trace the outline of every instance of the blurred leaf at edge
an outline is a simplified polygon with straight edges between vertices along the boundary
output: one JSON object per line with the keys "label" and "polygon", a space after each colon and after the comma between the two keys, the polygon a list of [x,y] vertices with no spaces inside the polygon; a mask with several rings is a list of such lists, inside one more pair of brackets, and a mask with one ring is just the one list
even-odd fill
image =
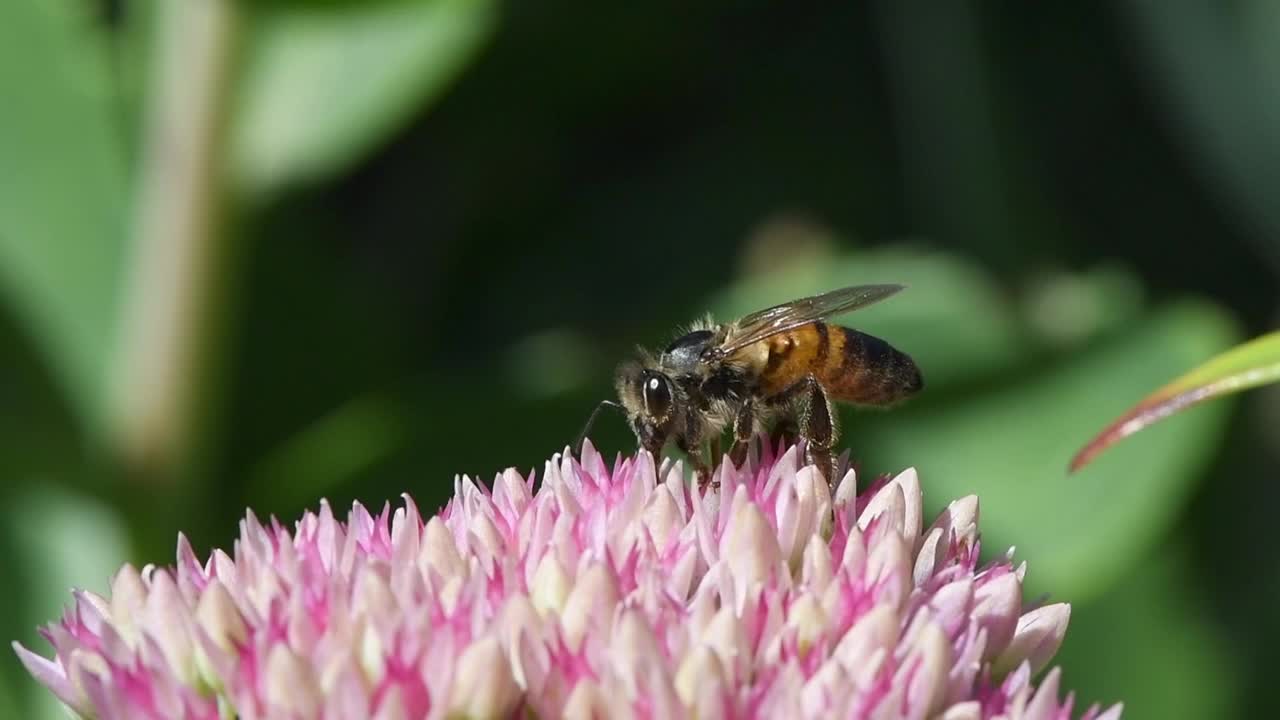
{"label": "blurred leaf at edge", "polygon": [[80,4],[56,0],[14,0],[0,4],[0,96],[5,97],[4,124],[0,137],[0,289],[27,331],[46,354],[73,407],[93,426],[101,422],[105,399],[103,349],[109,347],[115,325],[128,176],[113,106],[104,44]]}
{"label": "blurred leaf at edge", "polygon": [[425,100],[443,91],[484,43],[496,20],[496,8],[490,0],[395,0],[308,8],[295,5],[259,6],[251,17],[245,73],[240,86],[232,143],[232,173],[239,185],[251,192],[271,190],[291,182],[313,180],[343,169],[405,123]]}
{"label": "blurred leaf at edge", "polygon": [[1205,401],[1280,380],[1280,331],[1263,336],[1228,350],[1148,395],[1109,425],[1080,450],[1070,463],[1072,472],[1081,469],[1100,453],[1115,443],[1172,415]]}

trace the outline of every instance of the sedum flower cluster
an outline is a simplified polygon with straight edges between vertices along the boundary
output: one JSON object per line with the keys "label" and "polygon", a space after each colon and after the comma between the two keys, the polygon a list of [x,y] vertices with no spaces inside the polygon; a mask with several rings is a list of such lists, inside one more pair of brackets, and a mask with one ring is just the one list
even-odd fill
{"label": "sedum flower cluster", "polygon": [[[441,511],[425,519],[410,498],[375,515],[356,503],[343,522],[326,502],[290,527],[247,514],[231,551],[216,550],[203,562],[181,536],[174,567],[121,568],[106,597],[78,591],[66,616],[41,631],[56,651],[52,660],[14,644],[26,668],[79,716],[100,719],[307,720],[454,718],[902,718],[1064,720],[1076,717],[1057,668],[1032,682],[1057,651],[1067,627],[1069,605],[1023,606],[1024,567],[1006,557],[980,565],[977,497],[960,498],[926,526],[917,474],[910,469],[857,494],[852,470],[832,489],[798,449],[763,445],[740,469],[727,462],[715,471],[718,484],[702,493],[689,484],[679,463],[656,464],[646,452],[621,459],[611,469],[589,445],[579,460],[559,454],[546,463],[540,480],[508,469],[488,487],[464,477],[456,480],[453,497]],[[1085,720],[1116,720],[1118,707],[1086,710]]]}

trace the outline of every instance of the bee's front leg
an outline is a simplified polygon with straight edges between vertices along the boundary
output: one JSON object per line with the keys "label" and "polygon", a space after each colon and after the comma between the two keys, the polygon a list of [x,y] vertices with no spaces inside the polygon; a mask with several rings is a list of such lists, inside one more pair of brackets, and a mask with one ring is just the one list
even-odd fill
{"label": "bee's front leg", "polygon": [[687,455],[693,467],[698,489],[703,492],[708,485],[712,483],[713,468],[708,465],[704,453],[704,441],[708,428],[702,415],[690,414],[685,417],[681,431],[676,435],[674,439],[678,448]]}
{"label": "bee's front leg", "polygon": [[681,435],[675,438],[677,447],[687,456],[693,468],[696,485],[699,491],[705,491],[712,478],[712,470],[704,458],[701,443],[686,435]]}

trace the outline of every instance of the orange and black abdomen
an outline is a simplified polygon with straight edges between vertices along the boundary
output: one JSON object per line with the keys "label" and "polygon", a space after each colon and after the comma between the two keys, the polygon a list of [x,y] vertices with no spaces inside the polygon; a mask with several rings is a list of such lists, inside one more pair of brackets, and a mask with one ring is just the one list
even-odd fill
{"label": "orange and black abdomen", "polygon": [[760,392],[766,398],[786,391],[809,375],[815,376],[833,400],[863,405],[890,405],[913,395],[924,387],[920,370],[911,358],[879,338],[855,330],[820,322],[814,322],[764,340],[767,345],[767,355],[759,376]]}

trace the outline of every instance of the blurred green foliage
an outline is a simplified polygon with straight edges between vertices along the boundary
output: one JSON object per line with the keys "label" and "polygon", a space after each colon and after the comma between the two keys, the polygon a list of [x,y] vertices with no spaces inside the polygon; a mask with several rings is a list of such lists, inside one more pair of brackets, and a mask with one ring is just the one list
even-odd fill
{"label": "blurred green foliage", "polygon": [[102,349],[109,346],[115,324],[114,301],[120,291],[120,272],[131,172],[121,139],[130,130],[121,126],[113,102],[107,38],[91,27],[83,5],[63,2],[47,3],[19,1],[0,9],[0,91],[6,99],[0,147],[0,265],[8,305],[42,349],[44,358],[66,388],[63,397],[87,418],[99,419],[103,397]]}
{"label": "blurred green foliage", "polygon": [[[988,554],[1016,544],[1032,590],[1075,603],[1064,677],[1085,703],[1124,699],[1131,718],[1259,717],[1280,700],[1265,671],[1280,648],[1280,544],[1269,531],[1280,410],[1273,392],[1199,408],[1131,439],[1070,478],[1065,463],[1087,437],[1151,389],[1274,322],[1280,276],[1280,222],[1267,193],[1279,168],[1274,7],[1260,0],[1225,5],[1132,3],[1120,10],[1006,3],[980,7],[891,1],[843,6],[655,2],[610,8],[576,0],[502,4],[486,0],[408,0],[230,3],[220,39],[165,19],[179,5],[136,0],[11,0],[0,10],[0,318],[0,570],[15,590],[0,595],[0,628],[37,647],[33,627],[56,616],[69,584],[101,590],[120,561],[167,563],[181,529],[201,552],[229,544],[244,508],[289,519],[321,498],[378,504],[408,489],[429,509],[448,495],[454,474],[535,468],[575,436],[593,403],[610,392],[612,366],[637,343],[656,345],[705,309],[724,317],[853,282],[908,282],[910,290],[847,321],[890,340],[920,361],[929,386],[920,399],[893,413],[845,413],[844,443],[866,476],[917,466],[934,509],[960,494],[979,493]],[[173,188],[186,149],[217,174],[207,239],[172,238],[234,248],[225,267],[177,266],[177,283],[216,283],[185,322],[214,372],[177,376],[205,399],[202,421],[160,415],[179,446],[154,465],[119,447],[119,426],[136,421],[107,401],[174,389],[111,371],[116,355],[151,358],[149,346],[127,348],[125,297],[154,298],[138,270],[167,250],[137,241],[143,218],[185,206],[151,199],[139,186]],[[213,39],[230,47],[225,92],[204,98],[219,118],[193,148],[175,147],[154,112],[166,102],[156,57],[167,46],[181,64]],[[12,660],[0,666],[0,717],[55,717],[57,709]],[[629,452],[633,442],[620,422],[603,422],[594,440],[604,451]]]}
{"label": "blurred green foliage", "polygon": [[429,98],[442,90],[476,53],[497,17],[491,0],[436,0],[432,2],[335,3],[332,7],[276,5],[250,12],[245,66],[236,104],[232,170],[237,185],[253,198],[292,181],[313,180],[339,172],[366,154],[390,133],[402,127]]}

